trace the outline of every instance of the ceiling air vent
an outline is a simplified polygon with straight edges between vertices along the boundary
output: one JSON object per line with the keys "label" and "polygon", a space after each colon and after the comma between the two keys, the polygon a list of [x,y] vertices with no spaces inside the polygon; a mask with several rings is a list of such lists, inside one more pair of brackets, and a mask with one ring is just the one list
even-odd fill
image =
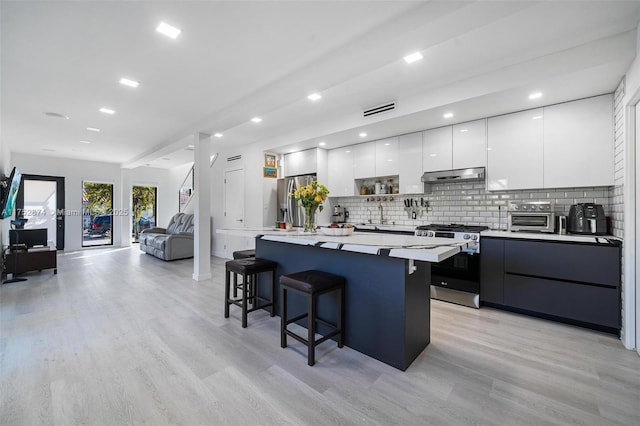
{"label": "ceiling air vent", "polygon": [[392,101],[363,111],[363,117],[365,118],[384,113],[387,113],[393,111],[397,108],[397,101]]}
{"label": "ceiling air vent", "polygon": [[242,155],[235,155],[237,156],[232,156],[227,158],[228,163],[229,162],[237,160],[240,160],[242,157]]}

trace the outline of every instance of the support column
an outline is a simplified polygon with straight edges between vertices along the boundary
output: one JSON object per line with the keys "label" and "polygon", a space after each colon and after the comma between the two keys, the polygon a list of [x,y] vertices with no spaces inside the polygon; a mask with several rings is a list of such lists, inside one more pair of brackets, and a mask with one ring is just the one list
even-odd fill
{"label": "support column", "polygon": [[120,241],[118,245],[122,247],[127,247],[131,246],[132,220],[132,170],[130,169],[121,168],[121,202],[122,210],[126,210],[128,214],[123,214],[113,217],[114,224],[119,222],[119,228],[112,227],[112,233],[114,229],[120,229]]}
{"label": "support column", "polygon": [[202,133],[196,133],[194,136],[194,193],[192,201],[194,204],[194,270],[192,278],[197,281],[211,279],[211,270],[210,266],[211,258],[211,242],[210,201],[211,187],[209,179],[210,135]]}

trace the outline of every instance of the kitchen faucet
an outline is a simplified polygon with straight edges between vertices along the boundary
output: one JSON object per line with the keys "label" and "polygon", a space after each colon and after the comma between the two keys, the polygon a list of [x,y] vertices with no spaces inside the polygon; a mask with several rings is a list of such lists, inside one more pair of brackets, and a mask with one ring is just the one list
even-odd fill
{"label": "kitchen faucet", "polygon": [[378,208],[380,211],[380,223],[381,225],[384,224],[383,211],[383,207],[381,202],[378,207]]}

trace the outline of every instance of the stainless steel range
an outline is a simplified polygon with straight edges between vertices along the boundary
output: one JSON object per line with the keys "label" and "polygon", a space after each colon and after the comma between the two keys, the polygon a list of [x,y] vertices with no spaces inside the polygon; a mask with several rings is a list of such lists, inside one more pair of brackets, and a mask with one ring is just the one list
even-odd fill
{"label": "stainless steel range", "polygon": [[432,224],[417,227],[414,233],[417,236],[423,236],[469,240],[469,245],[463,251],[439,263],[431,264],[431,297],[436,299],[472,307],[479,308],[479,295],[480,265],[479,259],[480,249],[480,232],[489,228],[485,226],[470,226],[455,224]]}

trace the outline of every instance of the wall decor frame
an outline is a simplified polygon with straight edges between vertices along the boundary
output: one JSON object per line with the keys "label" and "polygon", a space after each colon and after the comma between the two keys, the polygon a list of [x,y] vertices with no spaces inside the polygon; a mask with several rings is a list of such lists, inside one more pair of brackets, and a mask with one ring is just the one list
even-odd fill
{"label": "wall decor frame", "polygon": [[273,167],[264,167],[263,170],[263,177],[268,178],[277,178],[277,168]]}
{"label": "wall decor frame", "polygon": [[264,156],[264,164],[265,168],[276,168],[277,162],[277,155],[273,153],[265,153]]}

